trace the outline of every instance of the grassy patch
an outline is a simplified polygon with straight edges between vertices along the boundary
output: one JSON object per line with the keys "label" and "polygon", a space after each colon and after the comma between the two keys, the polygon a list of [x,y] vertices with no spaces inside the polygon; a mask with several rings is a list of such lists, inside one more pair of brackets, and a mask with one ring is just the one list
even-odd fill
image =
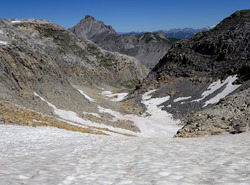
{"label": "grassy patch", "polygon": [[121,83],[122,86],[128,88],[128,89],[132,89],[136,87],[135,86],[141,81],[136,77],[135,78],[129,81]]}
{"label": "grassy patch", "polygon": [[169,43],[172,44],[173,44],[181,40],[182,39],[174,38],[167,38],[169,39]]}
{"label": "grassy patch", "polygon": [[32,127],[41,126],[49,126],[67,130],[91,134],[105,135],[109,135],[105,133],[100,131],[96,131],[96,129],[84,128],[69,124],[63,121],[58,120],[54,118],[38,113],[34,111],[28,110],[12,104],[7,102],[3,103],[0,103],[0,124],[9,124],[25,126],[34,126]]}
{"label": "grassy patch", "polygon": [[100,55],[96,55],[96,58],[99,59],[101,65],[108,68],[112,67],[116,67],[118,64],[118,60],[114,59],[109,53],[105,55],[102,55],[100,52]]}
{"label": "grassy patch", "polygon": [[93,44],[88,43],[86,48],[90,53],[95,54],[98,52],[98,47]]}

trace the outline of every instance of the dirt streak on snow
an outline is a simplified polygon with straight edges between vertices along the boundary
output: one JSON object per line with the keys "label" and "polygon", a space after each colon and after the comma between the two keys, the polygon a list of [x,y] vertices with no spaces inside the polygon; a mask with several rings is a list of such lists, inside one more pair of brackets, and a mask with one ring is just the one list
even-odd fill
{"label": "dirt streak on snow", "polygon": [[142,137],[132,138],[115,136],[109,137],[79,133],[48,127],[29,127],[6,125],[0,125],[0,184],[6,185],[11,184],[60,184],[64,185],[71,184],[118,185],[130,184],[131,185],[157,185],[180,184],[237,184],[248,185],[250,181],[250,132],[237,135],[225,135],[209,137],[188,139],[158,137]]}
{"label": "dirt streak on snow", "polygon": [[94,116],[98,118],[102,118],[101,117],[99,114],[95,113],[83,112],[83,115],[90,115]]}

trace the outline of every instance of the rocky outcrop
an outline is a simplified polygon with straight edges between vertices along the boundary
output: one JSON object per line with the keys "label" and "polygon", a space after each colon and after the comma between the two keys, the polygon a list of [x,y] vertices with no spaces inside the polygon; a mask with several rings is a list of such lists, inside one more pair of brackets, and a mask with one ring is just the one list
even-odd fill
{"label": "rocky outcrop", "polygon": [[189,137],[206,136],[220,134],[225,132],[229,132],[233,134],[245,132],[249,130],[250,122],[250,88],[248,88],[223,99],[215,106],[211,108],[198,112],[191,116],[188,120],[183,123],[185,126],[178,131],[175,137]]}
{"label": "rocky outcrop", "polygon": [[126,34],[122,35],[118,35],[115,31],[111,26],[107,26],[101,21],[96,20],[91,16],[87,15],[84,19],[80,21],[77,25],[69,29],[71,31],[77,35],[81,37],[86,38],[92,41],[101,47],[105,49],[110,51],[114,51],[128,55],[133,56],[151,68],[155,66],[158,61],[165,55],[170,47],[170,42],[163,32],[161,31],[157,33],[145,33],[140,35]]}

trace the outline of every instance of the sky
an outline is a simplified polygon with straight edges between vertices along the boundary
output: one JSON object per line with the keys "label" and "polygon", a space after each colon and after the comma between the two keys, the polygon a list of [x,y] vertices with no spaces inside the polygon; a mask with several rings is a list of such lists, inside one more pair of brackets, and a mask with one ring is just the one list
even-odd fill
{"label": "sky", "polygon": [[95,19],[103,21],[106,25],[110,25],[118,32],[145,31],[150,31],[167,30],[173,28],[181,28],[190,27],[196,29],[216,25],[226,17],[238,10],[246,9],[250,9],[250,0],[0,0],[0,18],[28,18],[45,19],[62,26],[66,28],[71,28],[87,15],[95,16]]}

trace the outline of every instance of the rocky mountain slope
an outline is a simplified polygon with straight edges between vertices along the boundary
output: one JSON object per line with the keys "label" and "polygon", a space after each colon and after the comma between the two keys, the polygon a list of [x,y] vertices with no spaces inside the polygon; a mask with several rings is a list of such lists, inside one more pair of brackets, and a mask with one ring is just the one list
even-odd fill
{"label": "rocky mountain slope", "polygon": [[[62,27],[43,20],[26,19],[20,20],[10,20],[0,19],[0,101],[5,105],[6,101],[16,106],[16,105],[49,115],[54,116],[57,109],[73,111],[82,117],[84,112],[98,112],[98,105],[85,97],[80,91],[89,89],[90,92],[95,92],[96,95],[102,97],[95,90],[100,92],[102,88],[113,90],[116,88],[122,89],[127,88],[132,88],[147,75],[150,70],[135,58],[114,52],[110,52],[102,49],[92,42],[79,37]],[[99,121],[108,124],[114,124],[107,120],[104,115]],[[117,104],[103,103],[112,106],[116,109],[120,109]],[[7,116],[4,120],[8,120],[8,112],[4,111],[0,114]],[[131,123],[121,127],[131,126]],[[117,123],[118,127],[123,123]]]}
{"label": "rocky mountain slope", "polygon": [[[0,19],[0,123],[25,125],[34,126],[47,125],[70,130],[106,135],[111,132],[121,134],[120,129],[126,129],[131,131],[121,131],[123,135],[133,136],[135,132],[141,132],[148,134],[172,134],[178,130],[177,123],[181,120],[184,127],[177,133],[176,137],[189,137],[218,134],[225,131],[233,133],[237,133],[249,130],[249,118],[250,55],[249,51],[250,41],[250,10],[242,10],[231,15],[211,30],[200,32],[190,39],[177,42],[160,61],[147,76],[149,69],[138,60],[133,57],[105,50],[85,38],[91,35],[79,36],[64,28],[44,20],[25,19],[21,20],[10,20]],[[149,45],[158,47],[160,42],[167,42],[163,32],[156,33],[146,33],[136,36],[128,35],[124,37],[123,48],[130,52],[134,51],[133,39],[145,43],[145,51]],[[117,33],[110,27],[100,27],[98,20],[93,30],[100,30],[100,38],[96,42],[105,38],[110,41],[108,37],[113,34],[111,38],[115,38]],[[115,93],[134,88],[137,83],[136,88],[125,101],[120,102],[127,93]],[[84,21],[94,18],[87,16]],[[111,48],[116,45],[109,44]]]}
{"label": "rocky mountain slope", "polygon": [[[249,88],[250,80],[250,25],[250,10],[244,10],[236,12],[224,20],[213,29],[206,31],[200,32],[190,39],[177,42],[160,61],[150,73],[146,79],[138,86],[136,91],[131,96],[131,98],[136,98],[137,94],[140,94],[150,89],[158,89],[152,97],[161,97],[169,95],[170,99],[162,104],[163,109],[174,114],[176,118],[180,118],[184,120],[184,124],[191,123],[185,121],[188,117],[197,111],[210,107],[219,102],[220,99],[232,93]],[[230,117],[231,111],[224,111],[224,115],[220,117]],[[244,92],[245,96],[249,96],[249,91]],[[248,122],[245,116],[242,120]],[[248,113],[244,115],[248,115],[250,110],[246,109]],[[247,105],[250,99],[246,99]],[[196,123],[197,119],[192,119]]]}
{"label": "rocky mountain slope", "polygon": [[102,21],[97,21],[94,17],[87,15],[84,19],[80,21],[77,25],[69,29],[71,31],[77,35],[81,37],[89,39],[95,43],[99,46],[105,49],[110,51],[114,51],[128,55],[133,56],[148,66],[152,68],[167,52],[171,45],[169,40],[162,31],[155,33],[147,33],[135,36],[136,35],[130,34],[118,35],[118,33],[110,26],[105,25]]}

